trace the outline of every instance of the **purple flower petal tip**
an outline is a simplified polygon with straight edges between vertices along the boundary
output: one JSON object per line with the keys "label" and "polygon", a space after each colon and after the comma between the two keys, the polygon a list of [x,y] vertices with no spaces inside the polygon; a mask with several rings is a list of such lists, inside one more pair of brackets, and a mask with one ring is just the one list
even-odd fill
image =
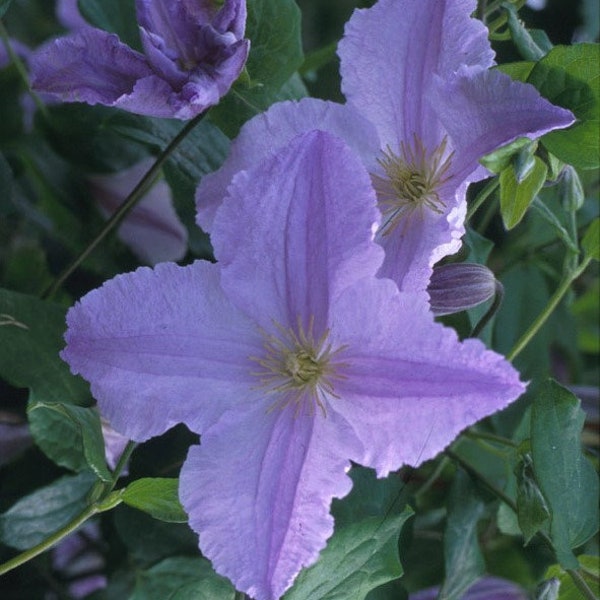
{"label": "purple flower petal tip", "polygon": [[[81,27],[76,34],[49,42],[36,53],[32,60],[32,86],[38,91],[67,102],[99,103],[150,116],[190,119],[217,103],[241,73],[249,52],[249,42],[243,38],[246,10],[244,0],[228,0],[218,9],[209,2],[191,3],[184,0],[135,0],[144,50],[143,55],[122,43],[115,35],[90,27]],[[73,6],[61,6],[69,20],[73,16]]]}

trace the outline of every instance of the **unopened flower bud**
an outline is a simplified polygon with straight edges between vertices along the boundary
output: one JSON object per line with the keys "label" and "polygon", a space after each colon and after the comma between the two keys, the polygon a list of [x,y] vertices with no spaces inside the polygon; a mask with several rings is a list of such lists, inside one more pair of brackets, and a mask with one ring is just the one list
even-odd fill
{"label": "unopened flower bud", "polygon": [[560,196],[561,202],[565,209],[569,211],[576,211],[580,209],[585,199],[585,195],[583,189],[580,178],[573,166],[567,165],[563,169],[559,184]]}
{"label": "unopened flower bud", "polygon": [[490,270],[483,265],[472,263],[452,263],[434,267],[433,274],[427,290],[430,296],[430,305],[433,313],[438,316],[457,313],[480,304],[495,296],[500,285]]}

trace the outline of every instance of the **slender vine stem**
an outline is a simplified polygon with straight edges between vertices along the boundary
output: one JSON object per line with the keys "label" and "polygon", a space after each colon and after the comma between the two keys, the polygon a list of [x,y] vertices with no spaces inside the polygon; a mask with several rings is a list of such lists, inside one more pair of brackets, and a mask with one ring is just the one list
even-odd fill
{"label": "slender vine stem", "polygon": [[74,532],[84,523],[96,514],[112,509],[121,502],[118,492],[112,495],[117,497],[111,497],[111,493],[118,481],[120,474],[136,446],[135,442],[129,441],[124,450],[113,472],[111,480],[103,485],[99,499],[85,509],[67,524],[34,547],[23,552],[0,566],[0,576],[18,567],[46,551]]}
{"label": "slender vine stem", "polygon": [[46,551],[71,534],[79,527],[90,518],[99,512],[98,507],[94,504],[88,507],[66,525],[37,545],[30,549],[23,552],[0,566],[0,576],[18,567]]}
{"label": "slender vine stem", "polygon": [[465,431],[465,435],[470,438],[477,440],[484,440],[505,446],[513,448],[517,448],[519,446],[513,440],[491,433],[478,431],[478,430],[469,429]]}
{"label": "slender vine stem", "polygon": [[560,285],[549,300],[546,306],[531,325],[516,343],[512,349],[507,355],[507,360],[512,361],[524,349],[545,323],[567,292],[575,279],[581,275],[590,262],[590,258],[586,258],[577,269],[567,274]]}
{"label": "slender vine stem", "polygon": [[43,298],[51,298],[58,290],[66,280],[96,248],[100,243],[126,216],[145,194],[159,174],[161,168],[175,149],[196,126],[203,118],[206,113],[201,113],[185,125],[162,152],[158,156],[151,168],[145,174],[125,200],[107,222],[104,227],[89,244],[64,271],[60,274],[52,285],[43,293]]}
{"label": "slender vine stem", "polygon": [[598,600],[598,598],[590,588],[587,583],[578,571],[571,569],[567,569],[566,571],[569,575],[573,581],[576,586],[587,600]]}

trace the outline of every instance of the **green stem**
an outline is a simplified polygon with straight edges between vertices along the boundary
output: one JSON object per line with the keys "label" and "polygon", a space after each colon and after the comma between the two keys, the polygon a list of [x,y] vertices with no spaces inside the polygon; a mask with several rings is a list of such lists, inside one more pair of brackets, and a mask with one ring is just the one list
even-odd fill
{"label": "green stem", "polygon": [[492,195],[499,186],[499,177],[494,177],[491,181],[486,184],[482,190],[478,193],[470,205],[468,209],[466,217],[466,220],[468,223],[475,213],[485,201],[488,197]]}
{"label": "green stem", "polygon": [[108,492],[112,491],[118,480],[122,471],[130,457],[133,451],[137,447],[137,442],[129,441],[126,446],[121,455],[115,467]]}
{"label": "green stem", "polygon": [[203,118],[206,113],[201,113],[187,123],[163,151],[159,155],[153,165],[146,173],[118,209],[107,222],[105,226],[83,251],[60,275],[56,280],[43,294],[43,298],[50,298],[55,294],[65,281],[84,261],[96,248],[105,237],[118,225],[145,194],[158,175],[161,168],[175,149]]}
{"label": "green stem", "polygon": [[470,429],[465,432],[465,436],[475,439],[487,440],[488,441],[513,448],[517,448],[519,446],[515,442],[507,438],[490,433],[486,432],[481,432],[476,430]]}
{"label": "green stem", "polygon": [[566,571],[570,576],[576,586],[587,600],[598,600],[598,598],[590,588],[587,583],[581,575],[577,570],[567,569]]}
{"label": "green stem", "polygon": [[28,550],[18,555],[0,566],[0,576],[20,566],[44,552],[72,533],[86,521],[98,512],[96,505],[92,505],[81,513],[70,522],[39,544]]}
{"label": "green stem", "polygon": [[575,279],[581,275],[591,260],[587,257],[579,267],[565,277],[561,284],[549,300],[546,306],[531,325],[517,342],[513,348],[507,355],[507,360],[512,361],[521,352],[538,332],[556,308],[569,289]]}
{"label": "green stem", "polygon": [[448,463],[448,458],[444,456],[439,462],[435,469],[421,486],[415,491],[414,496],[417,501],[422,496],[432,487],[435,482],[441,475],[444,469]]}
{"label": "green stem", "polygon": [[485,327],[496,313],[501,306],[504,296],[504,287],[497,279],[495,282],[495,292],[494,299],[490,307],[472,330],[470,337],[478,337]]}
{"label": "green stem", "polygon": [[11,62],[15,67],[19,76],[38,109],[45,115],[47,114],[46,106],[35,92],[31,88],[28,74],[23,62],[13,49],[9,39],[8,33],[1,19],[0,21],[0,38],[1,38]]}
{"label": "green stem", "polygon": [[480,472],[452,450],[448,449],[444,452],[448,457],[458,464],[470,475],[479,481],[506,504],[516,513],[517,511],[517,506],[515,502],[491,482]]}

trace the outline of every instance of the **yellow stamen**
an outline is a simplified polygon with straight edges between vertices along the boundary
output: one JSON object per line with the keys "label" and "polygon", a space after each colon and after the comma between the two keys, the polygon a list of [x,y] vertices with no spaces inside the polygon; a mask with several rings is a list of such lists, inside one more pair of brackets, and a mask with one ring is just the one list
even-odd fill
{"label": "yellow stamen", "polygon": [[315,339],[313,331],[314,319],[311,318],[306,331],[299,317],[296,328],[285,328],[278,323],[274,322],[278,335],[261,331],[264,338],[264,355],[249,358],[261,366],[261,370],[253,373],[259,380],[259,388],[264,389],[268,394],[278,396],[268,409],[268,413],[278,407],[282,410],[292,404],[295,408],[294,416],[298,416],[304,408],[310,416],[314,414],[315,407],[319,407],[324,417],[327,416],[326,403],[330,397],[338,398],[334,390],[334,381],[345,377],[338,370],[345,365],[337,360],[338,355],[347,348],[343,345],[334,350],[328,341],[329,329],[325,330],[319,338]]}

